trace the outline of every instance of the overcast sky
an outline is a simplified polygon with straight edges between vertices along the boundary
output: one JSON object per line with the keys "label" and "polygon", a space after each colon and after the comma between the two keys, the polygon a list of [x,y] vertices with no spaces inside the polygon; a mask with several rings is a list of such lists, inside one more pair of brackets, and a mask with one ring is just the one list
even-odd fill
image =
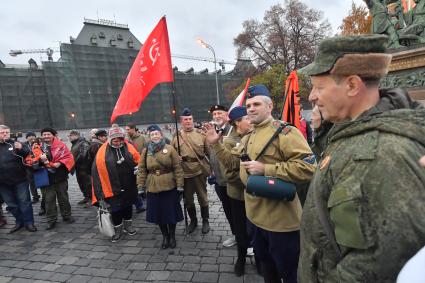
{"label": "overcast sky", "polygon": [[[203,57],[212,57],[211,51],[200,47],[196,42],[196,38],[201,37],[213,47],[218,58],[228,61],[235,61],[235,48],[233,44],[233,38],[242,31],[242,24],[245,19],[262,19],[266,10],[273,5],[285,1],[251,0],[159,0],[154,1],[138,0],[122,0],[118,1],[106,0],[74,0],[70,1],[46,0],[27,0],[23,1],[0,1],[0,17],[1,21],[0,30],[0,60],[6,64],[26,64],[30,56],[37,61],[48,59],[40,54],[22,55],[13,58],[8,54],[11,49],[58,48],[60,43],[69,43],[69,36],[77,37],[83,25],[83,18],[95,19],[99,18],[113,20],[119,23],[128,24],[130,29],[137,38],[143,43],[162,15],[167,15],[170,44],[172,53]],[[333,27],[333,33],[337,33],[337,28],[347,14],[351,6],[351,0],[301,0],[309,6],[322,11]],[[193,65],[196,71],[207,67],[211,72],[214,68],[214,64],[172,58],[173,64],[182,71]],[[363,0],[353,0],[358,4]],[[57,59],[59,52],[53,56]],[[228,71],[232,66],[226,66]]]}

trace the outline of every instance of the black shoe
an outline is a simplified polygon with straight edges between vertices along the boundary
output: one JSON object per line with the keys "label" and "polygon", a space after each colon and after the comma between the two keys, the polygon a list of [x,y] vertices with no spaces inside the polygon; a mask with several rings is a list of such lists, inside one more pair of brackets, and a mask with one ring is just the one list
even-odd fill
{"label": "black shoe", "polygon": [[88,200],[87,198],[84,198],[80,201],[76,203],[82,205],[80,204],[85,204],[89,201]]}
{"label": "black shoe", "polygon": [[65,217],[63,218],[64,222],[65,222],[70,224],[75,222],[75,219],[71,216],[67,216],[69,217]]}
{"label": "black shoe", "polygon": [[208,219],[203,219],[202,230],[201,230],[203,234],[207,234],[210,230],[209,222]]}
{"label": "black shoe", "polygon": [[25,225],[26,230],[30,232],[34,232],[38,230],[37,229],[35,225],[33,224],[27,224],[29,225]]}
{"label": "black shoe", "polygon": [[136,213],[138,214],[143,212],[147,210],[143,207],[141,208],[136,208]]}
{"label": "black shoe", "polygon": [[40,210],[38,214],[40,216],[45,215],[46,214],[46,210],[44,209],[40,209]]}
{"label": "black shoe", "polygon": [[19,230],[23,227],[25,226],[22,224],[15,224],[15,225],[10,231],[9,229],[9,234],[11,234]]}
{"label": "black shoe", "polygon": [[176,242],[175,235],[171,234],[170,233],[168,241],[169,245],[170,248],[172,249],[176,248]]}
{"label": "black shoe", "polygon": [[56,224],[56,222],[50,222],[46,228],[46,230],[51,230],[55,228]]}
{"label": "black shoe", "polygon": [[163,249],[167,249],[169,246],[169,240],[168,236],[164,235],[163,234],[163,239],[161,247]]}
{"label": "black shoe", "polygon": [[234,267],[234,272],[237,277],[238,277],[242,276],[245,272],[245,261],[246,263],[245,257],[238,257]]}
{"label": "black shoe", "polygon": [[198,224],[196,218],[195,220],[191,220],[190,224],[188,226],[188,234],[193,233],[196,228]]}

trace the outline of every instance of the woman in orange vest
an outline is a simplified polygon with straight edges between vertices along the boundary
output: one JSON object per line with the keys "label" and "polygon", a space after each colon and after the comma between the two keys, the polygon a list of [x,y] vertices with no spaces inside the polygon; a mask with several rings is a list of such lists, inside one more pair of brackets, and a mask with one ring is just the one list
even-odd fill
{"label": "woman in orange vest", "polygon": [[135,235],[136,231],[132,225],[132,207],[137,197],[137,189],[135,172],[135,168],[140,160],[140,156],[136,149],[132,145],[125,141],[125,132],[120,128],[110,128],[108,134],[108,142],[104,143],[98,150],[94,164],[92,168],[93,186],[93,204],[103,199],[109,206],[115,230],[115,234],[111,239],[112,242],[117,242],[121,237],[123,232],[129,235]]}

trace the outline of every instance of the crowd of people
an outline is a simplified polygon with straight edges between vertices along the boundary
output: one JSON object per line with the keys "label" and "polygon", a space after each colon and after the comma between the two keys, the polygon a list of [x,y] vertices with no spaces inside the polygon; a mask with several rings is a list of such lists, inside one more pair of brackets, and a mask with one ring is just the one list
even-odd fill
{"label": "crowd of people", "polygon": [[[29,131],[26,144],[10,140],[10,128],[0,125],[0,194],[17,223],[9,232],[13,233],[24,227],[34,233],[37,229],[34,222],[30,191],[35,202],[40,198],[36,188],[41,188],[41,212],[46,214],[49,229],[54,229],[57,221],[57,202],[64,222],[74,223],[68,196],[68,175],[75,173],[82,195],[81,205],[103,205],[110,211],[115,232],[110,241],[118,242],[124,233],[133,237],[137,232],[132,223],[134,205],[139,213],[146,209],[146,220],[158,226],[162,234],[161,249],[174,248],[178,245],[175,235],[176,225],[188,215],[186,231],[189,235],[199,228],[194,195],[197,196],[202,224],[200,230],[204,235],[210,232],[207,183],[213,185],[230,228],[231,236],[223,240],[223,247],[236,246],[238,252],[233,272],[239,277],[245,273],[246,255],[254,255],[258,273],[268,282],[394,282],[403,265],[425,245],[425,190],[425,108],[410,99],[406,91],[399,89],[379,90],[379,80],[387,74],[391,56],[385,52],[386,37],[372,35],[329,38],[320,44],[313,63],[299,71],[311,77],[312,87],[309,99],[313,104],[312,121],[313,135],[305,121],[301,130],[272,117],[273,104],[269,90],[262,83],[248,87],[245,105],[229,109],[222,105],[213,105],[209,110],[212,120],[198,128],[190,109],[184,108],[180,115],[180,126],[169,140],[158,125],[149,125],[143,135],[133,123],[126,124],[125,130],[115,124],[107,130],[93,128],[91,140],[87,141],[76,129],[69,132],[70,149],[58,138],[55,129],[47,128],[41,130],[41,140]],[[0,227],[6,222],[0,214]]]}

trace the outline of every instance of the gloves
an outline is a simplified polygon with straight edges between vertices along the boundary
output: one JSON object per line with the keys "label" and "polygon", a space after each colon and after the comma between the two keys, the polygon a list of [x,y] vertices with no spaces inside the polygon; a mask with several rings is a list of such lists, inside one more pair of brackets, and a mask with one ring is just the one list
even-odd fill
{"label": "gloves", "polygon": [[138,171],[138,166],[134,167],[134,175],[137,175]]}
{"label": "gloves", "polygon": [[209,185],[213,185],[216,184],[216,177],[214,175],[210,175],[209,177],[208,175],[207,181]]}

